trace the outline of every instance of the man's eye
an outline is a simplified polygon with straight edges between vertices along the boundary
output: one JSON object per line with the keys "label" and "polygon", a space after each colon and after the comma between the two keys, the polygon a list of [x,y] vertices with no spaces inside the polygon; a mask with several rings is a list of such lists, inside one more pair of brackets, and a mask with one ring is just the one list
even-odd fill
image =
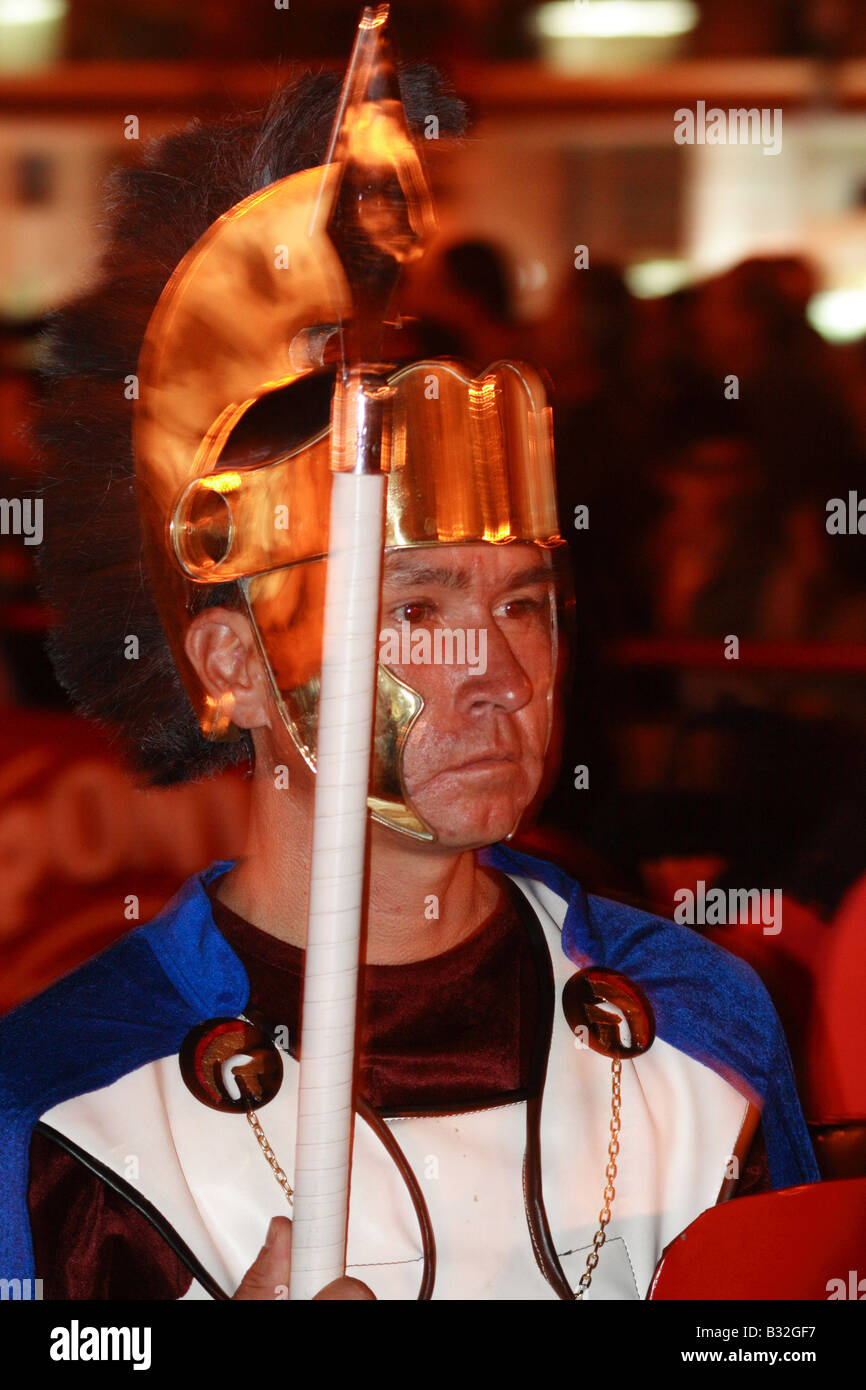
{"label": "man's eye", "polygon": [[395,616],[398,621],[411,624],[424,621],[430,617],[430,606],[419,602],[410,602],[402,605],[395,610]]}
{"label": "man's eye", "polygon": [[510,618],[519,618],[538,615],[546,611],[548,607],[548,599],[545,595],[538,598],[524,598],[508,600],[502,606],[503,614]]}

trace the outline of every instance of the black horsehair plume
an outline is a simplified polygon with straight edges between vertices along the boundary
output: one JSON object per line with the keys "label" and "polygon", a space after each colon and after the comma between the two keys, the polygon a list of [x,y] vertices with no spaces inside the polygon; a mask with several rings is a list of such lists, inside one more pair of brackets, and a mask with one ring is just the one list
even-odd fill
{"label": "black horsehair plume", "polygon": [[[279,179],[317,165],[324,157],[343,79],[337,73],[307,75],[278,93],[264,113],[206,125],[198,123],[149,147],[142,164],[116,172],[108,183],[108,235],[98,284],[52,317],[33,431],[43,478],[45,533],[39,556],[42,592],[60,619],[48,641],[56,675],[78,709],[114,734],[133,768],[155,785],[169,785],[208,776],[252,754],[248,737],[231,744],[205,741],[174,666],[147,582],[141,551],[131,438],[133,402],[126,397],[125,381],[135,371],[148,320],[174,267],[217,217],[245,197]],[[400,70],[400,86],[411,127],[418,132],[432,113],[444,135],[461,133],[466,110],[433,68],[415,65]],[[209,592],[209,603],[237,601],[233,584]],[[123,639],[130,633],[139,637],[139,660],[125,660]]]}

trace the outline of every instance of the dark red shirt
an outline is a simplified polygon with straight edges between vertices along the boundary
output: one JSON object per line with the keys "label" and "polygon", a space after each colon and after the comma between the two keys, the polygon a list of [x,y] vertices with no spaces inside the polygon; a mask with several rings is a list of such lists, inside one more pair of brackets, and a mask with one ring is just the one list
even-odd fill
{"label": "dark red shirt", "polygon": [[[360,1056],[360,1090],[381,1114],[467,1109],[524,1097],[538,1013],[538,984],[528,935],[508,896],[503,895],[495,911],[468,940],[438,956],[408,964],[365,966],[362,982],[364,1020]],[[176,1299],[188,1289],[192,1277],[161,1237],[128,1202],[46,1137],[36,1133],[31,1144],[29,1202],[37,1276],[43,1279],[44,1298]],[[250,1002],[275,1026],[287,1027],[290,1051],[297,1053],[304,952],[245,922],[211,894],[214,920],[245,967],[250,984]]]}
{"label": "dark red shirt", "polygon": [[[362,980],[363,1020],[360,1056],[360,1089],[371,1105],[382,1114],[447,1112],[524,1099],[539,1013],[538,981],[528,933],[510,900],[504,893],[495,911],[468,940],[441,955],[407,964],[365,967]],[[31,1144],[29,1202],[37,1276],[43,1280],[43,1295],[50,1299],[178,1299],[190,1287],[191,1275],[166,1243],[128,1202],[47,1138],[36,1133]],[[290,1051],[297,1055],[304,952],[245,922],[211,895],[215,922],[243,964],[250,983],[250,1003],[275,1027],[286,1027]],[[736,1195],[770,1189],[760,1127]]]}

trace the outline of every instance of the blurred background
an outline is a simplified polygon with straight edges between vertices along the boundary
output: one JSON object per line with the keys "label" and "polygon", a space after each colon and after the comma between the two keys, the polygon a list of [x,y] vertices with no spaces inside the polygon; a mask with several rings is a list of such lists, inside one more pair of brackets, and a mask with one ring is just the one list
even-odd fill
{"label": "blurred background", "polygon": [[[441,212],[437,244],[403,294],[400,310],[415,355],[460,355],[481,366],[504,355],[539,362],[552,380],[563,534],[570,544],[576,595],[575,653],[558,778],[525,844],[559,860],[593,890],[670,915],[676,890],[703,883],[784,891],[783,931],[770,936],[756,923],[698,927],[755,964],[781,1012],[825,1173],[866,1173],[866,1057],[857,1019],[866,986],[866,10],[861,0],[441,0],[394,0],[391,16],[403,57],[437,62],[472,107],[472,132],[457,148],[425,147]],[[358,0],[209,0],[0,0],[0,495],[26,499],[36,484],[26,427],[44,328],[53,309],[88,283],[99,257],[102,184],[109,169],[139,160],[147,141],[197,120],[264,105],[275,88],[308,68],[344,65],[359,12]],[[243,848],[246,787],[241,776],[169,792],[132,787],[105,739],[70,713],[42,652],[50,617],[34,588],[33,548],[0,534],[0,1009],[30,995],[154,911],[190,872]],[[675,112],[697,106],[781,111],[781,145],[676,143]],[[828,532],[828,502],[843,498],[850,533]]]}

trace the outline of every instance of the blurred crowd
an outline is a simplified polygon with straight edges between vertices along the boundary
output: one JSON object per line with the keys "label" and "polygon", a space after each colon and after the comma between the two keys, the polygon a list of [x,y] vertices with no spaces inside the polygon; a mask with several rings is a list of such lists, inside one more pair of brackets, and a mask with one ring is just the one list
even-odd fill
{"label": "blurred crowd", "polygon": [[[866,987],[866,669],[866,544],[862,535],[827,532],[829,499],[866,495],[866,343],[832,346],[811,328],[805,309],[818,288],[808,263],[793,256],[749,259],[702,283],[658,299],[636,299],[616,266],[596,264],[570,273],[543,321],[516,323],[507,264],[496,247],[479,241],[448,247],[418,298],[422,352],[462,356],[480,366],[502,357],[525,357],[543,365],[552,381],[561,530],[570,544],[575,584],[575,651],[558,777],[528,843],[565,861],[588,888],[671,914],[676,890],[700,880],[723,887],[774,886],[784,894],[785,925],[778,938],[745,921],[701,929],[750,961],[765,979],[783,1020],[826,1173],[866,1172],[866,1129],[822,1125],[830,1117],[866,1115],[863,1047],[826,1045],[845,992]],[[730,635],[738,637],[741,663],[721,655]]]}
{"label": "blurred crowd", "polygon": [[[580,607],[580,619],[608,637],[621,633],[705,637],[729,634],[771,640],[866,640],[866,553],[855,537],[829,536],[826,527],[827,501],[866,484],[866,346],[832,347],[808,324],[805,307],[817,288],[808,264],[794,257],[751,259],[691,288],[652,301],[633,298],[617,268],[603,264],[573,271],[560,288],[546,317],[530,325],[515,323],[507,264],[492,244],[466,241],[447,248],[421,298],[426,310],[423,351],[467,358],[479,365],[517,355],[543,365],[552,381],[562,533],[571,544],[578,590],[592,599]],[[588,525],[574,526],[576,507],[588,507]]]}

